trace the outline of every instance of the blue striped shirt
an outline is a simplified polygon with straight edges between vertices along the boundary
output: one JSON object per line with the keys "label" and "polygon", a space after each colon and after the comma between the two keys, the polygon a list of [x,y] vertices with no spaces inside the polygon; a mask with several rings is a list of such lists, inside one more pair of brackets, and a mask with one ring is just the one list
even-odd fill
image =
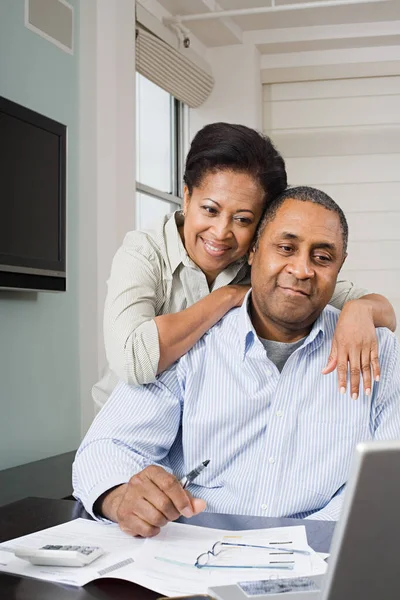
{"label": "blue striped shirt", "polygon": [[349,390],[344,396],[339,393],[336,372],[326,375],[320,373],[326,363],[339,312],[328,306],[320,316],[302,345],[288,359],[281,373],[270,360],[252,325],[245,302],[241,308],[233,309],[202,338],[189,352],[151,384],[133,387],[121,382],[93,423],[78,451],[73,470],[74,492],[91,514],[94,502],[102,493],[114,486],[128,481],[131,476],[151,464],[160,465],[180,478],[204,460],[210,459],[210,463],[190,487],[190,491],[207,502],[207,510],[213,512],[248,515],[306,517],[337,520],[353,451],[358,441],[400,438],[400,362],[399,343],[394,335],[386,329],[377,329],[382,379],[373,385],[372,396],[366,396],[361,385],[359,400],[352,400]]}

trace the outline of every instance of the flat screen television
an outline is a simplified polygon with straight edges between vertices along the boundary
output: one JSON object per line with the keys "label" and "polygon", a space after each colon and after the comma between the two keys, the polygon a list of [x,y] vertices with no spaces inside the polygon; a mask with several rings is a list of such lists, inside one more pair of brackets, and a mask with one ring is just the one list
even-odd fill
{"label": "flat screen television", "polygon": [[66,291],[66,126],[49,118],[0,96],[0,289],[52,291]]}

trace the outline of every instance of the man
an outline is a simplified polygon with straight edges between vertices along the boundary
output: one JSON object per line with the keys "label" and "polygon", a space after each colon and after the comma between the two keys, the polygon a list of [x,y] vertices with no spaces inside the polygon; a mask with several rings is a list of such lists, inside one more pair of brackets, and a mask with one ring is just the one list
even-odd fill
{"label": "man", "polygon": [[[218,323],[183,357],[153,384],[135,387],[120,383],[92,426],[78,451],[74,467],[75,494],[92,515],[118,522],[121,528],[134,535],[151,536],[159,533],[159,528],[180,515],[191,516],[206,508],[212,512],[326,519],[338,519],[354,446],[361,440],[398,438],[400,434],[400,367],[399,344],[393,334],[385,329],[377,329],[380,352],[381,380],[354,401],[348,391],[340,395],[335,374],[322,375],[339,312],[327,306],[346,255],[348,229],[344,213],[326,194],[311,188],[294,188],[288,190],[268,207],[249,261],[252,266],[252,289],[242,307],[232,310]],[[206,459],[211,462],[189,487],[193,497],[180,485],[179,479]]]}

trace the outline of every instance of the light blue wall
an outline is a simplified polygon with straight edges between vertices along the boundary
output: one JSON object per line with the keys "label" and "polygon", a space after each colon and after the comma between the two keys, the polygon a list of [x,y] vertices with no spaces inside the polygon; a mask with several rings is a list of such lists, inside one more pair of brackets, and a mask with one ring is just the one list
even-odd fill
{"label": "light blue wall", "polygon": [[78,304],[78,69],[79,51],[77,47],[79,20],[79,0],[68,0],[75,8],[75,54],[71,56],[24,26],[24,0],[0,0],[0,95],[68,125],[68,194],[67,199],[68,289],[67,293],[21,293],[0,291],[0,470],[68,451],[76,448],[80,437]]}

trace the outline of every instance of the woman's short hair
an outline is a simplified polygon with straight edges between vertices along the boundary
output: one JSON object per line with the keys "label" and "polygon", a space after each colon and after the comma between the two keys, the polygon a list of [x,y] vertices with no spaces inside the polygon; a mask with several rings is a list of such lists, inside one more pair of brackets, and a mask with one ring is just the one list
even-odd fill
{"label": "woman's short hair", "polygon": [[225,170],[248,173],[258,182],[265,193],[264,201],[267,203],[284,191],[287,186],[287,178],[284,160],[273,144],[268,136],[262,134],[251,128],[242,125],[220,122],[205,125],[193,138],[190,149],[187,156],[184,177],[184,181],[191,195],[194,187],[199,187],[207,174]]}

